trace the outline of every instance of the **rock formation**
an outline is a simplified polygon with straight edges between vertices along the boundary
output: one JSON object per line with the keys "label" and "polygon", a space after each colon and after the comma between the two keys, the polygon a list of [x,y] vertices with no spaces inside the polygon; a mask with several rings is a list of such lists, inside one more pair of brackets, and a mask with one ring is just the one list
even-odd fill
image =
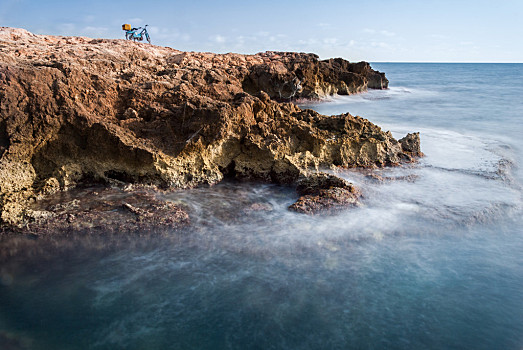
{"label": "rock formation", "polygon": [[313,54],[267,52],[253,55],[184,52],[130,41],[35,35],[22,29],[0,28],[0,201],[1,223],[20,224],[27,213],[28,201],[87,182],[112,180],[154,185],[164,188],[184,188],[219,182],[226,176],[284,183],[293,183],[309,169],[325,166],[364,167],[389,165],[412,160],[419,150],[419,134],[400,142],[365,119],[347,114],[336,116],[323,116],[311,110],[303,110],[287,100],[291,98],[317,98],[330,94],[350,94],[372,88],[386,88],[388,82],[383,73],[373,71],[366,62],[350,63],[342,59],[321,61]]}
{"label": "rock formation", "polygon": [[358,205],[361,194],[354,186],[345,180],[330,174],[320,172],[308,176],[298,180],[296,190],[301,197],[288,208],[297,212],[308,214],[315,214],[321,212],[334,212],[347,207]]}

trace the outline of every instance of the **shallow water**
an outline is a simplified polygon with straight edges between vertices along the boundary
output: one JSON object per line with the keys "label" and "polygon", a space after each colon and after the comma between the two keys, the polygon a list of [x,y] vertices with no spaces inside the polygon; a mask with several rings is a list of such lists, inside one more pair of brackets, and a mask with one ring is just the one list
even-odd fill
{"label": "shallow water", "polygon": [[358,171],[341,171],[337,174],[360,186],[365,196],[364,206],[332,216],[309,217],[285,210],[296,199],[292,188],[270,185],[227,182],[214,187],[159,195],[188,207],[195,228],[179,233],[150,237],[76,237],[41,239],[13,239],[2,241],[0,273],[0,340],[7,348],[50,349],[162,349],[166,348],[195,349],[327,349],[335,348],[402,349],[521,349],[523,345],[523,225],[522,214],[523,64],[373,64],[386,73],[392,84],[389,90],[333,99],[327,103],[306,105],[325,114],[349,113],[366,117],[399,137],[411,131],[420,131],[425,157],[419,163],[399,168],[376,170],[376,174],[392,177],[410,176],[408,180],[375,183]]}

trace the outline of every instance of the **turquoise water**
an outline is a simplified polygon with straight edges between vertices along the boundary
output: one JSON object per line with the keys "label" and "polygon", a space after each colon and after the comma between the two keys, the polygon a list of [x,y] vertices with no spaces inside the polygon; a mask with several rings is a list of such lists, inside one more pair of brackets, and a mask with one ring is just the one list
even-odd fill
{"label": "turquoise water", "polygon": [[[399,137],[410,131],[420,131],[425,158],[411,166],[376,171],[383,176],[413,175],[414,181],[371,182],[358,171],[342,171],[337,174],[355,183],[365,193],[365,205],[333,216],[309,217],[288,212],[285,208],[296,199],[292,188],[263,184],[224,183],[214,187],[162,195],[189,208],[195,229],[155,237],[70,237],[64,238],[3,240],[0,270],[0,339],[6,349],[482,349],[523,349],[523,229],[522,208],[523,116],[523,64],[412,64],[380,63],[372,66],[387,73],[391,86],[389,90],[332,99],[325,103],[306,105],[327,115],[348,112],[366,117]],[[248,210],[254,202],[267,210]]]}

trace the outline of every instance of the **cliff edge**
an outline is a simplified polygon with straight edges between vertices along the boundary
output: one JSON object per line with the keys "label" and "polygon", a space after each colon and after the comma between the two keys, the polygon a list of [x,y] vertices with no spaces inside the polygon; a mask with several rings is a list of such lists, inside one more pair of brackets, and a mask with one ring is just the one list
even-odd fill
{"label": "cliff edge", "polygon": [[391,165],[410,160],[419,154],[419,135],[411,133],[408,139],[398,141],[368,120],[350,115],[324,116],[310,110],[303,110],[288,101],[292,98],[320,98],[325,95],[359,93],[371,88],[387,88],[388,81],[383,73],[372,70],[367,62],[351,63],[342,59],[320,60],[315,54],[268,52],[253,55],[182,52],[174,49],[120,40],[35,35],[25,30],[1,27],[0,32],[0,201],[1,223],[20,224],[26,218],[28,201],[90,181],[117,181],[155,185],[164,188],[184,188],[217,183],[227,176],[291,184],[307,173],[307,169],[325,166],[362,167]]}

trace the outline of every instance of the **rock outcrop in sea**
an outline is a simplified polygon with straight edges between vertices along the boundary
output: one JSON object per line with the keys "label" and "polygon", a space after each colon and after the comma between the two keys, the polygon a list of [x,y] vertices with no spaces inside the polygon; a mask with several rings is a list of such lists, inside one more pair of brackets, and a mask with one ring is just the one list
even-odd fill
{"label": "rock outcrop in sea", "polygon": [[[319,60],[315,54],[268,52],[253,55],[183,52],[170,48],[119,40],[35,35],[22,29],[0,28],[0,210],[2,224],[18,225],[34,218],[28,204],[35,199],[85,183],[115,181],[125,183],[152,185],[162,188],[188,188],[204,184],[215,184],[227,176],[280,183],[293,183],[309,174],[309,170],[332,166],[351,167],[367,167],[393,165],[408,161],[419,154],[419,134],[410,134],[407,139],[398,141],[368,120],[352,115],[325,116],[289,102],[293,99],[321,98],[327,95],[360,93],[370,88],[387,89],[388,81],[383,73],[372,70],[367,62],[351,63],[342,59]],[[142,214],[142,209],[129,205],[126,210]]]}

